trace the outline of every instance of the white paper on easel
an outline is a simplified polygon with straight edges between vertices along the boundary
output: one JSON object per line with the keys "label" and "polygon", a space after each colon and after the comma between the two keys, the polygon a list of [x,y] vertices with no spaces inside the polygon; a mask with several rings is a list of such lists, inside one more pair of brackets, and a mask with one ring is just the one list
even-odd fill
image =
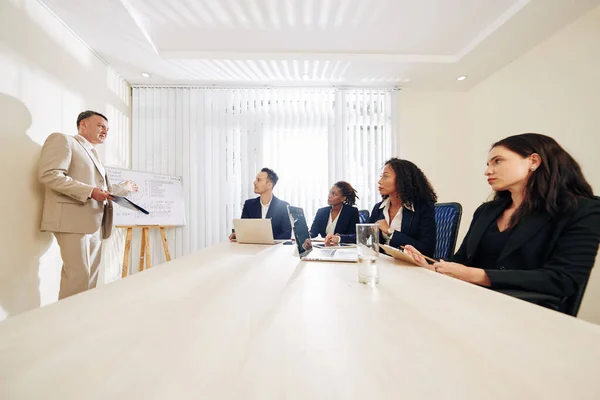
{"label": "white paper on easel", "polygon": [[124,226],[156,225],[171,226],[182,226],[186,224],[186,213],[183,192],[182,177],[110,167],[106,167],[108,178],[114,184],[118,184],[128,180],[134,181],[138,186],[138,191],[129,193],[126,197],[131,202],[148,212],[148,214],[134,207],[119,207],[114,207],[114,224]]}

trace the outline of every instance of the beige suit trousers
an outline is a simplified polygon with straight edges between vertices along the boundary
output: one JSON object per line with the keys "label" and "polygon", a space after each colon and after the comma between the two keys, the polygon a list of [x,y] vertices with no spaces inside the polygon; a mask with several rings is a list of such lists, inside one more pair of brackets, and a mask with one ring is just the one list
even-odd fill
{"label": "beige suit trousers", "polygon": [[101,256],[102,244],[102,228],[94,233],[86,234],[54,232],[56,238],[59,245],[63,262],[60,285],[59,300],[67,297],[96,287],[98,279]]}

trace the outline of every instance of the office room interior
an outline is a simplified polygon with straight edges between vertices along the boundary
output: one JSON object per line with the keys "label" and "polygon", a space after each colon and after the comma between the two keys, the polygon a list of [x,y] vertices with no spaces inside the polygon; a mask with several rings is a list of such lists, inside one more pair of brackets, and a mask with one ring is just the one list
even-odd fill
{"label": "office room interior", "polygon": [[[45,190],[38,180],[38,161],[44,140],[53,132],[76,134],[75,120],[81,111],[94,110],[106,116],[111,127],[105,143],[97,149],[106,166],[182,177],[186,225],[166,230],[171,256],[176,259],[228,240],[233,218],[239,218],[243,201],[254,196],[251,184],[261,167],[271,167],[281,176],[274,195],[305,209],[308,220],[326,203],[329,189],[336,180],[348,180],[358,188],[359,208],[369,210],[381,199],[376,186],[385,160],[395,157],[412,161],[425,173],[438,195],[438,202],[458,202],[463,209],[456,247],[463,241],[475,210],[493,194],[484,175],[490,145],[508,136],[532,131],[553,137],[578,161],[595,194],[600,192],[598,152],[600,145],[600,0],[424,0],[289,0],[285,1],[131,0],[1,0],[0,5],[0,127],[4,195],[1,200],[0,321],[58,302],[62,262],[60,250],[52,233],[39,231]],[[126,230],[116,228],[103,247],[98,290],[121,279]],[[590,277],[577,318],[600,325],[600,273],[596,265]],[[151,232],[153,266],[166,262],[158,231]],[[141,232],[133,231],[131,274],[136,274]],[[363,125],[351,135],[340,126]],[[378,136],[375,150],[362,144],[372,143],[368,135]],[[356,107],[335,109],[346,101]]]}
{"label": "office room interior", "polygon": [[[369,211],[383,198],[377,185],[387,160],[394,157],[414,163],[432,184],[439,204],[458,203],[463,209],[452,250],[457,251],[474,219],[473,213],[494,194],[485,174],[491,145],[514,134],[539,133],[554,139],[578,162],[595,195],[600,195],[600,134],[600,0],[374,0],[104,0],[0,0],[0,161],[4,170],[0,212],[0,336],[4,341],[0,374],[8,383],[0,393],[8,398],[60,397],[60,371],[48,367],[50,360],[64,362],[65,370],[83,374],[91,367],[75,355],[85,336],[67,346],[60,332],[80,332],[109,319],[100,347],[94,349],[98,377],[112,376],[93,398],[189,398],[196,393],[224,399],[226,375],[240,379],[226,393],[261,398],[347,398],[347,393],[371,393],[361,384],[382,379],[375,370],[363,371],[350,354],[339,375],[324,373],[329,362],[340,362],[338,349],[360,343],[368,324],[379,340],[398,328],[418,344],[430,335],[425,327],[441,327],[448,339],[435,338],[424,358],[403,347],[392,351],[418,361],[398,392],[387,379],[371,398],[392,398],[402,392],[409,398],[431,398],[442,394],[429,382],[412,379],[424,368],[450,368],[460,357],[444,346],[452,342],[465,351],[464,364],[437,383],[457,382],[446,398],[478,398],[493,386],[496,398],[547,398],[574,395],[568,382],[579,382],[579,399],[598,396],[592,358],[600,332],[600,276],[597,259],[574,312],[560,313],[508,296],[473,291],[454,278],[418,274],[417,268],[382,253],[379,257],[381,282],[367,298],[356,285],[356,265],[321,266],[296,259],[300,250],[280,243],[268,248],[229,242],[234,220],[241,217],[245,201],[256,197],[255,180],[263,167],[271,168],[280,176],[272,194],[305,212],[309,228],[319,208],[327,206],[331,186],[338,181],[349,181],[357,191],[356,208]],[[64,255],[54,233],[40,228],[47,190],[39,179],[42,147],[53,132],[77,135],[77,116],[87,109],[103,114],[110,128],[97,156],[113,180],[125,176],[139,177],[140,192],[176,188],[180,208],[163,229],[127,229],[122,205],[114,204],[116,222],[111,236],[103,241],[97,283],[89,290],[59,301]],[[475,328],[478,317],[483,330],[517,332],[523,327],[522,373],[528,384],[509,377],[506,385],[488,382],[476,360],[497,357],[496,369],[512,366],[510,339],[489,348],[477,338],[472,346],[452,341],[460,331]],[[198,388],[183,372],[191,359],[158,351],[151,357],[178,357],[172,374],[141,361],[151,340],[179,341],[182,347],[194,342],[189,354],[206,354],[206,360],[186,371],[204,371],[210,382]],[[174,334],[150,321],[173,307],[194,313],[185,296],[204,303],[197,314],[215,329],[204,332],[195,320],[173,312]],[[560,368],[541,375],[556,363],[544,362],[543,347],[562,355],[565,368],[580,362],[592,371],[560,381]],[[140,365],[157,376],[145,386],[113,376]],[[108,338],[139,336],[145,326],[155,329],[128,351],[117,352]],[[160,203],[148,218],[150,227],[158,227],[162,210]],[[468,370],[480,378],[479,384],[460,386]],[[371,312],[362,328],[352,319],[369,308]],[[111,353],[124,358],[121,370],[110,367]],[[281,378],[280,393],[270,387],[269,373]],[[86,389],[74,386],[69,398],[79,398]],[[335,309],[338,316],[327,322],[318,318]],[[267,343],[271,335],[273,346],[284,350],[276,357]],[[473,319],[451,307],[472,309]],[[264,249],[264,261],[257,261],[256,248]],[[346,382],[342,371],[360,374]],[[35,360],[23,356],[40,347]],[[552,336],[572,349],[552,344]],[[310,330],[321,323],[324,334]],[[387,343],[373,349],[380,356]],[[220,313],[231,317],[221,325]],[[329,354],[319,346],[334,346]]]}

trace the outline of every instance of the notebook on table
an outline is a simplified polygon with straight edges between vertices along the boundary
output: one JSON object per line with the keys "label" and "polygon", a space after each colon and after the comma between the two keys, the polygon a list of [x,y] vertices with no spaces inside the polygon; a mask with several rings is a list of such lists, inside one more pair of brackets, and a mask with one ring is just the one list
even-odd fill
{"label": "notebook on table", "polygon": [[301,260],[306,261],[322,261],[345,262],[358,262],[357,252],[355,248],[314,248],[311,241],[310,236],[303,209],[299,207],[288,206],[288,212],[293,229],[296,245],[298,249],[298,254]]}

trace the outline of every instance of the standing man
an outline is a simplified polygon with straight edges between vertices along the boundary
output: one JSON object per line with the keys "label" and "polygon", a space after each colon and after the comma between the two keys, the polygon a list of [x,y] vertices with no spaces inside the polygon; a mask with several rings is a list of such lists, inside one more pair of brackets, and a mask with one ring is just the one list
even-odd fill
{"label": "standing man", "polygon": [[127,181],[120,185],[111,185],[94,146],[104,143],[109,129],[107,117],[95,111],[83,111],[77,118],[78,135],[74,136],[58,133],[51,134],[46,140],[41,152],[38,172],[39,180],[45,187],[45,195],[41,227],[41,231],[52,231],[60,247],[63,262],[60,285],[59,300],[96,287],[99,271],[102,241],[110,236],[112,228],[112,194],[123,195],[138,189],[134,182]]}
{"label": "standing man", "polygon": [[[279,179],[276,173],[272,169],[264,168],[257,174],[254,184],[254,193],[261,195],[256,198],[246,200],[243,207],[241,218],[251,218],[262,219],[269,218],[271,219],[273,235],[274,239],[290,239],[292,233],[292,229],[287,209],[288,203],[279,199],[273,195],[273,189]],[[236,238],[235,233],[233,233],[228,237],[231,241]]]}

